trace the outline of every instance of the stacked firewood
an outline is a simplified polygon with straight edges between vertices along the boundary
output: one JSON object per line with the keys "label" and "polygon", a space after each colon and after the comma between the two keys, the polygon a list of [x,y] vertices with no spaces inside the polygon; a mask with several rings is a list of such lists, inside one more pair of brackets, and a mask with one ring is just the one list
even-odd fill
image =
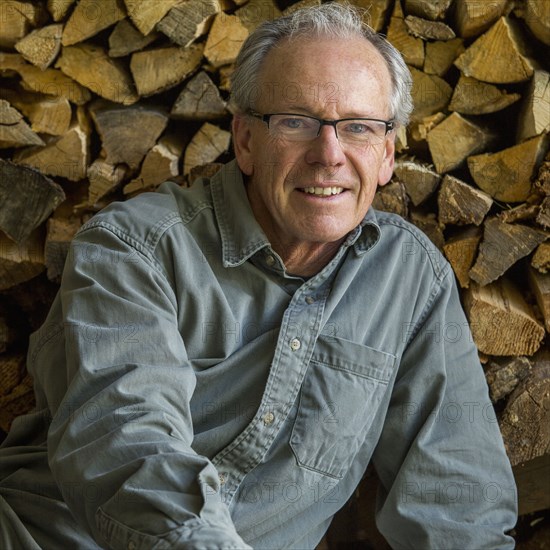
{"label": "stacked firewood", "polygon": [[[290,5],[270,0],[2,0],[0,10],[0,429],[7,430],[13,417],[32,406],[32,382],[25,371],[24,358],[27,334],[38,326],[58,286],[69,241],[84,221],[109,203],[151,190],[167,179],[188,186],[198,174],[211,174],[230,156],[230,114],[227,103],[232,67],[242,42],[260,22],[319,0],[305,0]],[[550,163],[548,134],[550,130],[550,0],[357,0],[352,3],[366,9],[365,19],[400,49],[412,71],[415,109],[409,128],[399,131],[396,169],[392,182],[378,191],[375,207],[399,213],[424,230],[449,260],[458,281],[473,337],[483,362],[511,461],[531,496],[522,500],[523,513],[549,507],[548,494],[533,498],[531,467],[549,469],[550,437],[550,358],[545,350],[550,327]],[[442,338],[456,339],[466,327],[442,326]]]}

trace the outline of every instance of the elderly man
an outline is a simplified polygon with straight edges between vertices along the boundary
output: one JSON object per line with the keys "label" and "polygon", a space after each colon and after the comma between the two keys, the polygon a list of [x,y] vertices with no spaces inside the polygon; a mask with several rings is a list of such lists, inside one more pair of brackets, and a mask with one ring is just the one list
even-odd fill
{"label": "elderly man", "polygon": [[[386,184],[392,175],[396,126],[406,124],[411,108],[408,71],[397,51],[363,24],[352,9],[327,3],[263,25],[244,44],[233,79],[235,161],[187,190],[166,182],[157,193],[114,204],[88,222],[73,241],[59,294],[43,327],[32,337],[28,367],[36,382],[37,410],[16,421],[0,454],[1,548],[271,548],[315,548],[336,512],[352,494],[371,459],[381,480],[377,524],[393,548],[444,549],[513,548],[513,540],[506,533],[515,525],[515,487],[476,354],[448,264],[421,232],[396,216],[373,211],[371,204],[377,186]],[[447,339],[448,324],[462,332]]]}

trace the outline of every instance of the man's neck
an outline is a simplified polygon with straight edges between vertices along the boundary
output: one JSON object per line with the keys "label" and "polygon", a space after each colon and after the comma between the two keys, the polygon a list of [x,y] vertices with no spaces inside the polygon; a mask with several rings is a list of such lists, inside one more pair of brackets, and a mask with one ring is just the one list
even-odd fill
{"label": "man's neck", "polygon": [[282,259],[287,272],[293,275],[307,277],[313,276],[320,272],[335,256],[344,239],[331,243],[311,243],[295,245],[290,245],[272,241],[272,246],[274,250]]}

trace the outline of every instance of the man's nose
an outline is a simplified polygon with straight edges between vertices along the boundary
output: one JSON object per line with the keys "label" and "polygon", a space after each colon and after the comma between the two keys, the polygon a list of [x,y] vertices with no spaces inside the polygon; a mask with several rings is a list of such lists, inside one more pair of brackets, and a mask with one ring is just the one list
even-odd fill
{"label": "man's nose", "polygon": [[330,125],[321,125],[319,133],[315,139],[311,141],[311,145],[306,156],[306,160],[311,163],[318,163],[322,165],[331,166],[342,164],[345,160],[345,155],[342,146],[337,137],[336,128]]}

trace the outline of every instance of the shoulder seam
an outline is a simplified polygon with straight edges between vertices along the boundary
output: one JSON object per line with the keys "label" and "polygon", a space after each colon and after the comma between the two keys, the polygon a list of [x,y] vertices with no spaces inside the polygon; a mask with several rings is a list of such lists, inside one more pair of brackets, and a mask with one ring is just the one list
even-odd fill
{"label": "shoulder seam", "polygon": [[[392,225],[400,228],[408,232],[423,248],[430,261],[431,266],[435,276],[438,281],[442,281],[445,277],[449,269],[448,263],[444,263],[441,265],[434,261],[434,252],[440,255],[444,258],[443,254],[429,239],[421,230],[417,228],[409,222],[403,221],[390,217],[386,217],[381,213],[377,212],[377,223],[380,225]],[[430,245],[427,244],[429,241]]]}

